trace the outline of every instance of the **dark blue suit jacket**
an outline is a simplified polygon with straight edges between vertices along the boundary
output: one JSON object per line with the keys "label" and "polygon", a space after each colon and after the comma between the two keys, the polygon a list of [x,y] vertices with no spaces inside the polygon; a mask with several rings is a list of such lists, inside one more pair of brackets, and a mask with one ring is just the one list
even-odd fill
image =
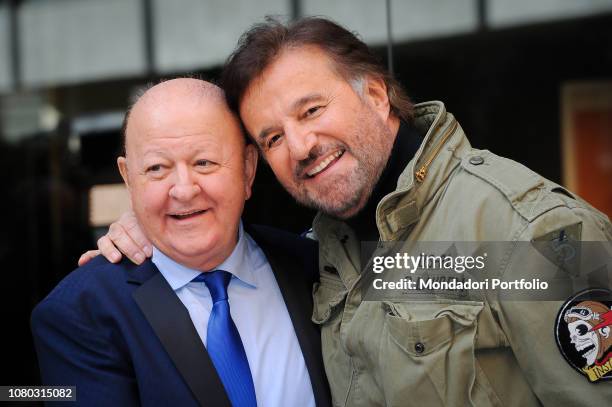
{"label": "dark blue suit jacket", "polygon": [[[183,406],[230,406],[229,401],[214,367],[192,323],[187,310],[151,261],[138,266],[124,260],[119,264],[111,264],[101,257],[97,257],[65,278],[32,312],[32,330],[44,385],[76,385],[77,404],[88,406],[162,405]],[[319,330],[310,320],[312,305],[312,284],[318,279],[316,243],[267,227],[257,227],[248,231],[265,253],[273,270],[291,317],[309,373],[317,405],[330,406],[330,397],[322,362]]]}

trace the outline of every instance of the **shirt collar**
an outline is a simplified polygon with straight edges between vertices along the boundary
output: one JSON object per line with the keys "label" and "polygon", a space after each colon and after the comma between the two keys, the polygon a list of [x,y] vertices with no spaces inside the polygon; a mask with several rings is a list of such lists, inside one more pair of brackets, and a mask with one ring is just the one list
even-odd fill
{"label": "shirt collar", "polygon": [[[240,221],[238,241],[231,254],[223,262],[212,270],[223,270],[228,272],[241,281],[254,288],[257,288],[257,278],[249,266],[249,257],[250,253],[245,231],[244,233],[242,222]],[[173,290],[177,290],[188,284],[197,276],[202,273],[202,271],[190,268],[178,263],[166,255],[161,251],[155,247],[153,247],[152,261],[158,268]]]}

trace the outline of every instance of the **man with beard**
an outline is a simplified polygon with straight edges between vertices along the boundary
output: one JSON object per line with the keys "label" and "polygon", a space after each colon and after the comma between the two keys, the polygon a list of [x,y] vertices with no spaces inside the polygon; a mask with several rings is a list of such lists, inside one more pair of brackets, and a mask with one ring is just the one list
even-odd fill
{"label": "man with beard", "polygon": [[[361,241],[518,241],[551,240],[553,236],[570,236],[575,239],[606,241],[612,239],[612,227],[607,217],[568,191],[515,162],[471,147],[461,127],[440,101],[413,105],[364,43],[347,30],[322,18],[308,18],[286,25],[270,19],[245,33],[223,71],[223,85],[231,108],[238,112],[248,133],[279,180],[298,202],[320,210],[313,222],[314,235],[319,242],[320,282],[315,285],[313,319],[321,328],[324,361],[335,405],[349,406],[470,405],[577,405],[585,401],[607,403],[612,395],[612,387],[604,385],[594,390],[566,364],[556,348],[552,327],[559,307],[555,302],[539,303],[535,313],[533,303],[503,302],[487,297],[479,301],[464,301],[451,297],[422,302],[364,301],[363,294],[368,272],[360,268]],[[132,259],[147,245],[128,214],[98,243],[106,257],[121,257],[113,242]],[[510,275],[517,269],[537,277],[538,270],[509,253],[503,272]]]}

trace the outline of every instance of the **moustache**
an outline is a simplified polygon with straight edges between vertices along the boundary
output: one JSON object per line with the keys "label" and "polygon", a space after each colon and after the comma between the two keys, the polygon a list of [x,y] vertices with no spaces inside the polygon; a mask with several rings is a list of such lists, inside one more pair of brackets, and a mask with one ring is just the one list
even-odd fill
{"label": "moustache", "polygon": [[304,159],[299,161],[296,165],[294,171],[294,176],[298,179],[303,179],[308,178],[306,173],[306,169],[319,158],[328,154],[329,152],[340,149],[347,151],[349,150],[346,146],[338,145],[330,145],[324,146],[317,144],[309,151],[308,156]]}

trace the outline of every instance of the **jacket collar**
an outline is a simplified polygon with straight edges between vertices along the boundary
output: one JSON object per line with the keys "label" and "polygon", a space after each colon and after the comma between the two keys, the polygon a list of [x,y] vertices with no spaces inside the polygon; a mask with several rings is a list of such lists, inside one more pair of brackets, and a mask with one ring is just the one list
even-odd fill
{"label": "jacket collar", "polygon": [[155,275],[158,271],[149,258],[141,264],[137,265],[133,263],[124,255],[120,263],[123,269],[125,274],[126,282],[130,284],[141,285],[146,282]]}

